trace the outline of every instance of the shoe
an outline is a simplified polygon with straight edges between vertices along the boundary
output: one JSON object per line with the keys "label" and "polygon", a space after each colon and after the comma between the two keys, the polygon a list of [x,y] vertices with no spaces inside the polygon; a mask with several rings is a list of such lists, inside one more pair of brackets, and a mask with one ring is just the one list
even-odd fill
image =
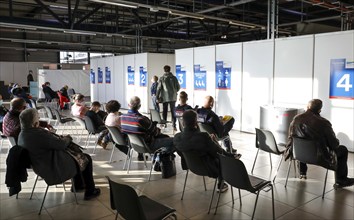
{"label": "shoe", "polygon": [[347,178],[344,180],[338,180],[337,179],[336,184],[339,188],[348,187],[354,185],[354,178]]}
{"label": "shoe", "polygon": [[101,191],[99,188],[95,188],[92,193],[88,194],[85,193],[84,198],[84,200],[89,200],[99,196]]}
{"label": "shoe", "polygon": [[[76,194],[77,193],[82,192],[86,189],[83,187],[75,187]],[[72,186],[70,191],[73,192],[74,192],[74,190]]]}
{"label": "shoe", "polygon": [[224,183],[223,184],[221,187],[220,184],[218,185],[217,192],[220,193],[226,192],[228,189],[228,185]]}
{"label": "shoe", "polygon": [[299,176],[299,179],[307,179],[306,173],[304,176],[303,174]]}

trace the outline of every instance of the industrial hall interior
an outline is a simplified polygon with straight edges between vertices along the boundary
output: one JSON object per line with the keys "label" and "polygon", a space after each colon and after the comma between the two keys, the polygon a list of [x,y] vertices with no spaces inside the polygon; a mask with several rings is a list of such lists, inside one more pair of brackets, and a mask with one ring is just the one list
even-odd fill
{"label": "industrial hall interior", "polygon": [[354,213],[354,1],[350,0],[0,0],[0,220],[54,220],[77,219],[107,220],[114,219],[141,220],[184,219],[188,220],[271,219],[283,220],[304,219],[353,220]]}

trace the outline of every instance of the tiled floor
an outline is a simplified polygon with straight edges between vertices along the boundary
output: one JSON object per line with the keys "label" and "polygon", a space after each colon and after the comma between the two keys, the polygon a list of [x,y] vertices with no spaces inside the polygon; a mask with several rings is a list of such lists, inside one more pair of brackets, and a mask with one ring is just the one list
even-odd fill
{"label": "tiled floor", "polygon": [[[240,207],[237,190],[235,190],[235,201],[233,205],[230,190],[221,195],[220,204],[217,214],[214,216],[215,199],[211,214],[207,214],[208,207],[213,185],[213,179],[206,178],[208,191],[204,191],[202,178],[190,173],[188,180],[184,199],[180,200],[186,172],[181,170],[179,156],[176,157],[177,176],[162,180],[160,173],[153,172],[151,182],[146,181],[150,172],[145,168],[143,163],[132,163],[131,171],[128,175],[122,168],[126,157],[116,149],[114,156],[114,162],[110,164],[106,163],[109,159],[112,147],[110,144],[107,151],[97,147],[94,159],[94,176],[96,185],[102,189],[102,194],[96,199],[89,201],[83,201],[83,193],[78,193],[79,205],[75,204],[73,194],[69,191],[64,191],[62,185],[50,187],[41,216],[37,215],[46,187],[44,181],[39,181],[35,190],[34,199],[29,199],[35,176],[33,172],[29,171],[28,181],[22,184],[23,188],[18,198],[8,196],[8,190],[5,184],[6,162],[8,143],[4,140],[4,146],[1,151],[0,164],[0,219],[98,219],[103,220],[114,219],[116,213],[110,209],[108,184],[105,176],[110,176],[112,180],[132,185],[139,194],[143,194],[162,203],[177,209],[177,219],[251,219],[256,195],[242,190],[242,206]],[[287,189],[284,186],[288,161],[282,164],[274,185],[275,207],[276,219],[354,219],[354,186],[343,189],[333,190],[334,177],[333,172],[329,172],[325,198],[321,199],[325,169],[310,165],[307,180],[295,179],[293,170],[290,176]],[[250,172],[256,152],[255,144],[255,135],[233,131],[231,135],[234,147],[238,149],[238,153],[243,153],[242,160]],[[271,204],[271,192],[262,192],[259,199],[254,219],[272,219]],[[267,179],[271,179],[271,170],[269,162],[269,156],[265,153],[260,153],[255,167],[254,175]],[[354,154],[350,152],[348,164],[350,177],[354,177]],[[278,162],[278,157],[273,155],[273,172]],[[93,140],[87,150],[88,154],[93,151]],[[76,129],[71,128],[70,132],[77,138]],[[166,128],[165,133],[172,135],[171,128]],[[66,184],[68,190],[70,186],[69,180]],[[81,138],[82,145],[85,138]]]}

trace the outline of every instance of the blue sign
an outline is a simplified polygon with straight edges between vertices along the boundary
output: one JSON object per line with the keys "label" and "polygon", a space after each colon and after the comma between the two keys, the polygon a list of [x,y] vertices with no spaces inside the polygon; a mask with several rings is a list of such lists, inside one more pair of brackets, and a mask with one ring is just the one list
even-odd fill
{"label": "blue sign", "polygon": [[201,70],[199,64],[195,65],[194,66],[194,89],[197,90],[206,90],[207,80],[207,72],[205,70]]}
{"label": "blue sign", "polygon": [[110,84],[111,82],[111,69],[110,71],[109,67],[105,67],[105,72],[106,84]]}
{"label": "blue sign", "polygon": [[134,78],[135,73],[134,69],[130,66],[129,65],[127,70],[128,78],[128,85],[134,85],[135,83],[135,76]]}
{"label": "blue sign", "polygon": [[98,68],[98,83],[100,83],[98,84],[103,83],[103,72],[101,68],[99,66]]}
{"label": "blue sign", "polygon": [[216,61],[216,89],[228,90],[231,89],[231,67],[224,67],[224,65],[223,61]]}
{"label": "blue sign", "polygon": [[140,86],[142,87],[146,87],[147,85],[147,79],[146,81],[147,77],[147,71],[144,71],[144,67],[142,66],[141,65],[139,69],[140,77]]}
{"label": "blue sign", "polygon": [[183,71],[181,65],[176,65],[176,76],[180,85],[181,90],[182,89],[186,89],[186,72],[184,69]]}
{"label": "blue sign", "polygon": [[353,87],[354,81],[354,61],[346,61],[346,59],[331,59],[330,81],[330,92],[329,97],[332,98],[353,99],[354,99],[354,91]]}
{"label": "blue sign", "polygon": [[90,80],[91,84],[95,84],[95,73],[93,69],[91,69],[90,74]]}

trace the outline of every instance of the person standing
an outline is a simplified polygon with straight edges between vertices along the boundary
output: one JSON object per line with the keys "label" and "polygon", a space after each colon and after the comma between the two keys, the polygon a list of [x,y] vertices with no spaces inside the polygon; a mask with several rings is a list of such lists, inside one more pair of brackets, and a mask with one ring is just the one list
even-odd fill
{"label": "person standing", "polygon": [[156,95],[157,91],[158,82],[156,81],[158,81],[158,77],[155,75],[154,75],[151,80],[152,84],[150,89],[151,93],[151,97],[154,108],[157,112],[161,112],[160,111],[159,103],[158,103]]}
{"label": "person standing", "polygon": [[35,80],[34,79],[34,78],[32,74],[33,74],[33,71],[31,70],[29,70],[29,72],[27,76],[27,85],[30,86],[30,82]]}
{"label": "person standing", "polygon": [[166,65],[164,67],[164,74],[160,79],[158,83],[157,90],[157,94],[156,94],[158,101],[163,103],[163,118],[166,122],[167,118],[167,114],[168,108],[169,105],[170,107],[172,118],[173,127],[176,132],[176,126],[175,105],[177,98],[177,93],[180,89],[180,85],[177,79],[170,71],[171,70],[170,66]]}

